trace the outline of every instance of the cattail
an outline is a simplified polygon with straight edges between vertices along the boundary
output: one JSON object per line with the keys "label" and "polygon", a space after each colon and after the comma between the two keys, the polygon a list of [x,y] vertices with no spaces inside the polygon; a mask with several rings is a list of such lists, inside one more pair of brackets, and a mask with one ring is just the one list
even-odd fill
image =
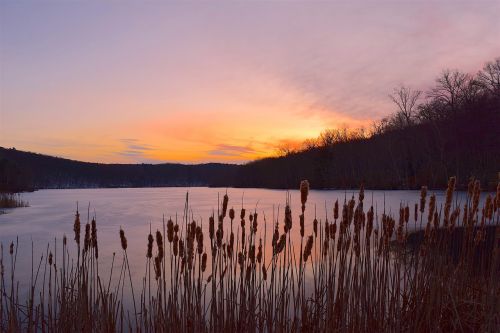
{"label": "cattail", "polygon": [[228,203],[228,197],[227,193],[226,193],[223,198],[222,211],[222,217],[225,217],[226,215]]}
{"label": "cattail", "polygon": [[205,253],[203,253],[202,258],[201,264],[201,268],[202,272],[205,272],[207,265],[207,254]]}
{"label": "cattail", "polygon": [[157,229],[156,235],[156,239],[158,250],[158,256],[160,261],[163,260],[164,255],[163,238],[161,232],[158,230]]}
{"label": "cattail", "polygon": [[284,232],[287,233],[291,230],[292,226],[292,218],[290,206],[287,204],[285,207],[285,213],[284,228]]}
{"label": "cattail", "polygon": [[494,208],[495,206],[495,213],[500,207],[500,181],[497,186],[497,189],[495,199],[495,203]]}
{"label": "cattail", "polygon": [[97,234],[96,221],[94,217],[91,222],[91,242],[92,246],[94,249],[94,255],[97,260],[98,257],[98,249]]}
{"label": "cattail", "polygon": [[156,256],[154,260],[154,263],[155,277],[157,281],[161,276],[161,260],[159,256]]}
{"label": "cattail", "polygon": [[169,243],[171,243],[173,242],[174,228],[174,224],[172,220],[170,218],[167,223],[167,239]]}
{"label": "cattail", "polygon": [[272,241],[272,245],[273,249],[276,248],[277,244],[279,240],[279,237],[278,224],[276,224],[275,229],[273,235]]}
{"label": "cattail", "polygon": [[313,230],[315,237],[317,237],[318,225],[318,220],[315,218],[313,221]]}
{"label": "cattail", "polygon": [[14,249],[14,244],[12,241],[9,248],[9,254],[12,255],[13,255]]}
{"label": "cattail", "polygon": [[235,212],[233,208],[232,207],[229,211],[229,217],[231,221],[235,218]]}
{"label": "cattail", "polygon": [[410,213],[409,206],[406,206],[404,210],[404,219],[405,223],[408,223],[409,221],[409,217]]}
{"label": "cattail", "polygon": [[183,258],[184,256],[184,243],[182,239],[180,239],[179,242],[179,257]]}
{"label": "cattail", "polygon": [[421,190],[420,199],[420,212],[423,213],[425,209],[426,202],[427,188],[426,186],[422,186]]}
{"label": "cattail", "polygon": [[414,218],[415,224],[418,218],[418,203],[415,203],[414,210]]}
{"label": "cattail", "polygon": [[436,198],[434,194],[432,194],[430,198],[429,205],[428,217],[428,221],[432,221],[432,220],[434,213],[436,201]]}
{"label": "cattail", "polygon": [[152,235],[151,232],[148,236],[147,253],[147,258],[151,259],[152,257],[153,242],[154,240]]}
{"label": "cattail", "polygon": [[286,234],[282,234],[278,242],[275,250],[275,254],[278,254],[282,252],[286,244]]}
{"label": "cattail", "polygon": [[363,202],[364,198],[364,185],[365,184],[361,183],[359,194],[359,202]]}
{"label": "cattail", "polygon": [[304,260],[306,263],[308,259],[311,254],[313,243],[313,235],[309,236],[306,244],[304,250]]}
{"label": "cattail", "polygon": [[262,260],[262,240],[260,237],[259,242],[259,243],[257,255],[257,262],[260,264]]}
{"label": "cattail", "polygon": [[328,254],[329,244],[329,239],[327,236],[324,241],[323,248],[323,256],[326,256]]}
{"label": "cattail", "polygon": [[214,217],[212,216],[210,216],[209,221],[209,235],[210,239],[212,239],[213,241],[215,230],[214,221]]}
{"label": "cattail", "polygon": [[256,233],[257,231],[258,222],[257,221],[258,214],[255,212],[254,211],[253,224],[253,232]]}
{"label": "cattail", "polygon": [[334,220],[337,220],[339,216],[339,209],[338,198],[335,202],[334,207]]}
{"label": "cattail", "polygon": [[120,228],[119,235],[120,235],[121,245],[123,250],[126,250],[127,248],[127,240],[125,236],[125,234],[122,228]]}
{"label": "cattail", "polygon": [[[329,230],[330,228],[330,237],[331,239],[335,239],[335,237],[337,229],[337,224],[335,221],[332,225],[331,223]],[[328,234],[324,235],[327,236],[328,236]]]}
{"label": "cattail", "polygon": [[179,227],[177,223],[174,225],[174,233],[178,233],[179,229]]}
{"label": "cattail", "polygon": [[65,234],[63,236],[63,245],[66,246],[67,242],[67,238]]}
{"label": "cattail", "polygon": [[485,206],[485,212],[486,218],[491,220],[493,215],[493,202],[492,198],[490,194],[489,193],[486,199]]}
{"label": "cattail", "polygon": [[203,252],[203,233],[200,231],[197,235],[197,246],[198,254],[202,254]]}
{"label": "cattail", "polygon": [[48,260],[49,266],[52,266],[53,260],[53,256],[51,251],[49,254]]}
{"label": "cattail", "polygon": [[80,215],[77,209],[75,216],[74,229],[75,236],[74,239],[79,247],[80,244],[80,230],[81,226],[80,219]]}
{"label": "cattail", "polygon": [[240,219],[242,219],[242,221],[245,217],[246,210],[243,208],[242,207],[240,214]]}
{"label": "cattail", "polygon": [[249,258],[253,265],[255,262],[255,245],[251,245],[249,251]]}
{"label": "cattail", "polygon": [[90,225],[88,222],[85,227],[85,231],[84,246],[84,250],[87,251],[88,251],[91,245]]}
{"label": "cattail", "polygon": [[302,180],[300,184],[300,192],[301,196],[302,212],[306,211],[305,210],[305,204],[306,204],[309,191],[309,182],[306,180]]}
{"label": "cattail", "polygon": [[267,270],[264,264],[262,266],[263,279],[266,280],[267,280]]}
{"label": "cattail", "polygon": [[301,237],[304,237],[304,214],[302,214],[299,216],[300,222],[300,233]]}
{"label": "cattail", "polygon": [[[177,234],[174,235],[173,244],[173,252],[174,256],[176,256],[178,255],[179,245],[179,238]],[[152,240],[152,237],[151,238]]]}
{"label": "cattail", "polygon": [[446,193],[445,205],[444,210],[444,226],[448,226],[449,218],[451,207],[454,189],[455,189],[456,178],[451,176],[448,182],[448,185]]}

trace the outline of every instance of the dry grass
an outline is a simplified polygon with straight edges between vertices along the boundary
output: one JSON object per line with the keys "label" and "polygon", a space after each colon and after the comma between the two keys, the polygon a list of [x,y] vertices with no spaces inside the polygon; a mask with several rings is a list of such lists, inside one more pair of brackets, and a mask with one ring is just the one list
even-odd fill
{"label": "dry grass", "polygon": [[[141,286],[133,285],[128,259],[126,232],[119,229],[122,253],[112,259],[111,275],[118,276],[117,283],[103,280],[99,272],[97,229],[95,219],[82,228],[78,211],[74,223],[76,245],[70,245],[63,238],[63,252],[51,254],[49,247],[40,261],[33,264],[30,295],[26,301],[20,302],[15,275],[17,244],[13,243],[1,253],[0,331],[111,331],[268,332],[310,331],[383,332],[389,331],[434,332],[462,331],[467,332],[495,332],[500,328],[500,242],[499,211],[500,193],[488,197],[483,208],[479,206],[479,182],[471,181],[467,200],[460,207],[453,204],[454,179],[450,179],[444,210],[436,206],[435,197],[428,198],[425,188],[415,207],[402,206],[396,219],[384,212],[379,215],[372,207],[364,208],[364,191],[340,205],[336,201],[332,220],[319,221],[314,217],[312,230],[306,230],[305,221],[310,215],[307,207],[308,183],[301,183],[301,212],[298,228],[294,223],[288,201],[283,221],[279,218],[269,222],[255,212],[228,210],[229,197],[224,196],[218,211],[209,218],[208,235],[204,234],[202,225],[189,220],[187,197],[183,221],[164,221],[162,229],[145,236],[145,271]],[[411,235],[408,231],[409,221],[422,224],[422,215],[430,218],[422,232]],[[124,307],[124,289],[131,294],[133,305],[130,309]],[[68,246],[78,246],[78,258],[69,258]],[[300,244],[293,244],[291,232],[300,232]],[[266,235],[266,223],[273,224],[273,235]]]}
{"label": "dry grass", "polygon": [[6,193],[0,192],[0,208],[10,208],[27,207],[28,203],[25,201],[23,201],[20,194],[12,193]]}

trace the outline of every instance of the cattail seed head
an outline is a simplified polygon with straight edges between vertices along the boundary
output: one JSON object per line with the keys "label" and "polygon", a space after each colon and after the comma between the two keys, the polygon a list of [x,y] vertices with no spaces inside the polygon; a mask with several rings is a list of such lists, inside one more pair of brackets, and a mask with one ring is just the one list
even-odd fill
{"label": "cattail seed head", "polygon": [[235,218],[235,212],[233,208],[232,207],[229,211],[229,217],[231,221]]}
{"label": "cattail seed head", "polygon": [[364,184],[362,183],[360,187],[359,196],[359,202],[362,202],[364,199]]}
{"label": "cattail seed head", "polygon": [[427,188],[426,186],[422,186],[421,190],[420,199],[420,212],[423,213],[425,209],[426,202]]}
{"label": "cattail seed head", "polygon": [[122,228],[120,228],[119,235],[120,235],[121,245],[123,250],[126,250],[127,248],[127,240],[125,236],[125,234]]}
{"label": "cattail seed head", "polygon": [[339,207],[338,198],[335,202],[334,207],[334,220],[337,220],[339,216]]}
{"label": "cattail seed head", "polygon": [[205,253],[203,253],[202,257],[201,268],[202,272],[205,272],[207,265],[207,254]]}
{"label": "cattail seed head", "polygon": [[302,180],[300,184],[300,192],[301,196],[302,212],[306,211],[305,210],[305,204],[306,204],[309,191],[309,182],[306,180]]}
{"label": "cattail seed head", "polygon": [[213,240],[215,232],[214,217],[212,216],[210,216],[209,221],[209,238]]}
{"label": "cattail seed head", "polygon": [[161,233],[158,229],[156,232],[156,241],[158,249],[158,256],[160,261],[163,260],[164,255],[163,238]]}
{"label": "cattail seed head", "polygon": [[226,193],[223,198],[222,211],[222,217],[225,217],[226,215],[228,203],[228,197],[227,193]]}
{"label": "cattail seed head", "polygon": [[306,263],[308,259],[311,254],[313,243],[313,235],[309,236],[306,244],[304,250],[304,260]]}
{"label": "cattail seed head", "polygon": [[152,235],[151,232],[148,236],[147,253],[147,258],[151,259],[152,257],[152,252],[153,244],[154,240]]}
{"label": "cattail seed head", "polygon": [[318,220],[315,218],[313,221],[313,230],[315,237],[317,237],[318,225]]}
{"label": "cattail seed head", "polygon": [[75,216],[74,229],[75,236],[74,239],[79,247],[80,244],[80,232],[81,226],[80,219],[80,215],[77,209]]}
{"label": "cattail seed head", "polygon": [[174,224],[172,220],[170,218],[167,223],[167,239],[169,243],[171,243],[173,242],[174,228]]}
{"label": "cattail seed head", "polygon": [[52,266],[53,261],[53,257],[52,252],[50,252],[48,258],[49,267],[50,266]]}

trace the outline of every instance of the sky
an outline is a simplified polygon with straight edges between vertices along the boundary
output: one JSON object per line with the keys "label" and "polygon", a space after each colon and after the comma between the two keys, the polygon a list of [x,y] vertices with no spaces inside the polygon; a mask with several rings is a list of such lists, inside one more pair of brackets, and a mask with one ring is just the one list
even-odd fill
{"label": "sky", "polygon": [[275,154],[282,145],[294,145],[329,128],[368,128],[371,124],[396,110],[387,96],[393,88],[402,84],[424,90],[432,85],[436,76],[447,67],[475,74],[486,62],[500,56],[500,1],[303,1],[225,1],[203,2],[127,1],[115,2],[93,1],[0,1],[0,146],[20,149],[85,161],[113,163],[150,163],[173,162],[191,163],[220,162],[240,163]]}

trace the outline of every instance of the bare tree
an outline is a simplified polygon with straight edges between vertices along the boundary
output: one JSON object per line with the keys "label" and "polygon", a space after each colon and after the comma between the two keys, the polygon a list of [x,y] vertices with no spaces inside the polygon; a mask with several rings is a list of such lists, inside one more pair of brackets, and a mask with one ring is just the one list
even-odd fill
{"label": "bare tree", "polygon": [[426,95],[429,97],[448,106],[451,112],[455,114],[462,100],[465,96],[467,90],[470,85],[472,79],[469,74],[467,74],[454,70],[456,71],[445,70],[436,80],[436,86]]}
{"label": "bare tree", "polygon": [[484,66],[482,71],[479,72],[477,76],[477,80],[481,85],[484,88],[495,94],[500,94],[500,58],[498,58],[493,61],[488,63]]}
{"label": "bare tree", "polygon": [[397,118],[400,118],[399,121],[404,126],[410,126],[413,122],[416,116],[417,102],[423,91],[418,90],[414,90],[408,87],[401,86],[394,89],[393,93],[389,95],[389,98],[396,104],[399,109],[396,115]]}

